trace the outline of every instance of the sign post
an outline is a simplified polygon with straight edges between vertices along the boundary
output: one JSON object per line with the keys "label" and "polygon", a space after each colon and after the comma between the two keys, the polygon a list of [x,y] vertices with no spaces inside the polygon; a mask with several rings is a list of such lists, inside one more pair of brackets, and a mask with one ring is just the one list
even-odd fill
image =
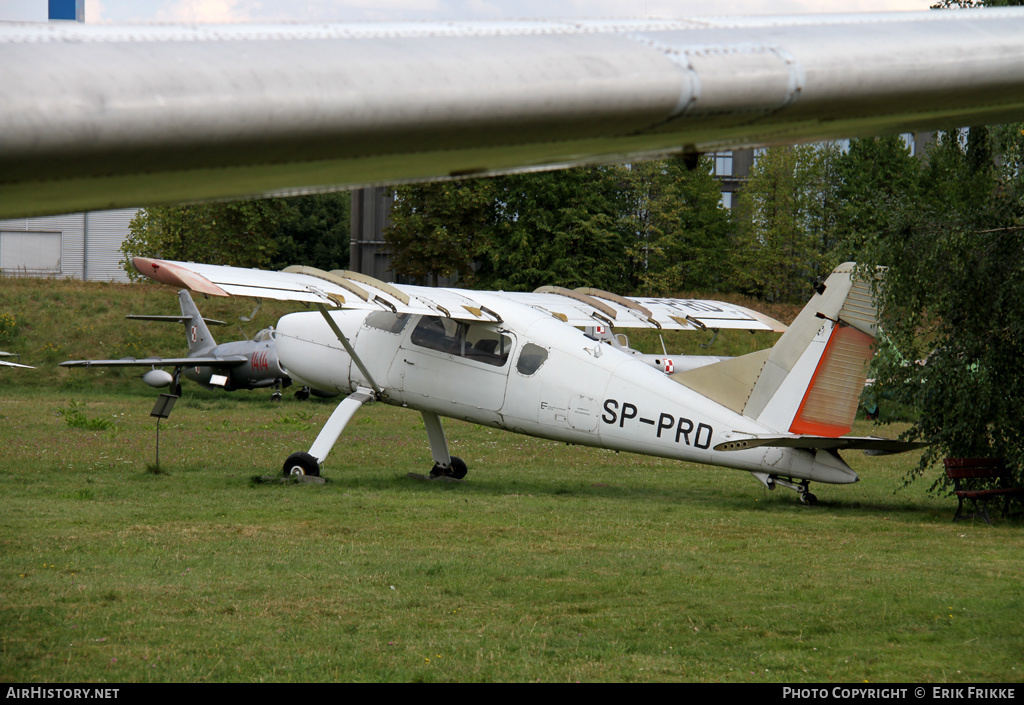
{"label": "sign post", "polygon": [[175,403],[179,397],[176,395],[161,393],[150,415],[157,418],[156,443],[156,471],[159,472],[159,434],[160,420],[169,417]]}

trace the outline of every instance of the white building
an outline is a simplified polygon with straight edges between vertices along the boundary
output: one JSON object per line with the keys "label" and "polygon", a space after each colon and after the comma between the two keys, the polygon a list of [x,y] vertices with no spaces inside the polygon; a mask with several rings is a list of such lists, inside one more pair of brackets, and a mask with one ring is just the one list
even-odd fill
{"label": "white building", "polygon": [[120,263],[122,257],[120,247],[128,232],[128,225],[139,209],[120,209],[53,216],[0,220],[0,271],[5,276],[42,276],[69,277],[95,281],[116,281],[127,282],[128,278]]}

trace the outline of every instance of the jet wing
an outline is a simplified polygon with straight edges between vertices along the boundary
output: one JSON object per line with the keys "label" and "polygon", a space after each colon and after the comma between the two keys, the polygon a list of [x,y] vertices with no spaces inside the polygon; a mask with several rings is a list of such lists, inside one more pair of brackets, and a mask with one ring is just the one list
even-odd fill
{"label": "jet wing", "polygon": [[132,358],[89,360],[74,360],[62,362],[59,366],[68,367],[183,367],[201,366],[234,367],[240,366],[246,363],[248,358],[242,355],[231,355],[227,356],[203,356],[172,358],[151,357],[145,358]]}
{"label": "jet wing", "polygon": [[278,25],[141,26],[0,23],[0,66],[6,67],[0,99],[0,218],[461,177],[727,149],[1020,120],[1024,111],[1024,8],[990,8],[936,12],[605,21]]}
{"label": "jet wing", "polygon": [[851,436],[833,437],[798,435],[800,436],[761,436],[727,441],[717,445],[713,448],[718,451],[733,451],[765,446],[776,447],[801,448],[811,450],[863,450],[868,453],[878,455],[899,453],[926,447],[926,443],[893,440],[877,437],[855,437]]}

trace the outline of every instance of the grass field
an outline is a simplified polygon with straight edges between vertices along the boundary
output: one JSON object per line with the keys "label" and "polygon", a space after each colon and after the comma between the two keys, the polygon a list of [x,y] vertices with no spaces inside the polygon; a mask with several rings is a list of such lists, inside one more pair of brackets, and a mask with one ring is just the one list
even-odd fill
{"label": "grass field", "polygon": [[[852,486],[813,485],[820,504],[805,508],[789,490],[767,491],[746,473],[576,447],[446,420],[451,450],[470,465],[465,483],[419,482],[405,475],[427,472],[432,461],[419,414],[378,404],[360,410],[327,460],[324,485],[266,483],[253,478],[277,474],[288,453],[307,449],[334,406],[322,400],[270,402],[267,392],[212,393],[188,385],[171,418],[161,423],[160,472],[154,472],[155,420],[148,415],[157,393],[126,377],[55,369],[29,354],[42,347],[32,331],[85,324],[71,307],[93,305],[84,294],[74,303],[53,300],[54,320],[25,307],[20,330],[0,344],[42,370],[0,370],[0,682],[442,681],[1019,682],[1024,671],[1024,533],[1020,520],[951,523],[956,500],[928,495],[929,478],[901,487],[915,456],[846,456],[863,480]],[[175,313],[114,303],[107,305],[115,313]],[[58,341],[73,358],[86,342],[68,335]],[[858,422],[853,433],[899,433]],[[179,329],[171,325],[167,344],[180,351]],[[172,291],[150,294],[175,301]]]}
{"label": "grass field", "polygon": [[845,487],[815,485],[819,506],[802,507],[790,491],[768,492],[744,473],[562,445],[448,421],[450,445],[471,466],[467,483],[446,484],[411,481],[405,473],[426,471],[431,461],[419,414],[377,404],[356,417],[327,461],[325,485],[259,484],[252,476],[275,474],[287,453],[307,447],[332,408],[328,403],[270,402],[260,393],[184,397],[161,429],[161,473],[153,473],[155,420],[148,416],[153,394],[79,395],[34,391],[0,395],[3,434],[0,535],[0,680],[12,682],[93,681],[686,681],[877,682],[1018,681],[1024,665],[1024,627],[1021,623],[1024,535],[1019,521],[952,524],[953,500],[928,497],[923,483],[896,492],[911,458],[849,456],[863,482]]}

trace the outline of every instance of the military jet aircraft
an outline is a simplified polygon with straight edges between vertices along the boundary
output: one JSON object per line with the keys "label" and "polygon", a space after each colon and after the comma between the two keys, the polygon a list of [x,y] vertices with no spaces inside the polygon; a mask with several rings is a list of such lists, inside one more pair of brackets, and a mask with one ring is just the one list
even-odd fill
{"label": "military jet aircraft", "polygon": [[852,263],[836,268],[773,348],[667,375],[631,354],[583,332],[582,327],[687,329],[735,328],[779,330],[778,322],[741,307],[706,301],[623,297],[594,289],[574,290],[547,287],[532,293],[491,292],[398,285],[306,267],[292,267],[280,272],[134,258],[136,270],[161,282],[216,296],[250,296],[305,302],[318,310],[285,315],[277,325],[278,355],[288,375],[304,384],[346,394],[309,449],[291,454],[283,464],[284,475],[317,475],[347,423],[362,405],[379,401],[421,412],[434,462],[431,475],[463,478],[467,465],[449,452],[440,417],[450,417],[552,440],[747,470],[770,489],[778,485],[796,489],[804,502],[814,503],[808,482],[853,483],[859,477],[838,455],[842,448],[894,453],[920,446],[872,437],[849,437],[877,330],[870,282],[855,277]]}
{"label": "military jet aircraft", "polygon": [[[188,357],[165,358],[161,357],[86,360],[73,360],[59,363],[64,367],[151,367],[142,377],[143,382],[152,387],[171,387],[175,396],[180,396],[180,379],[182,375],[208,389],[220,388],[230,391],[241,389],[274,388],[273,399],[280,399],[282,388],[291,385],[291,380],[281,366],[276,349],[276,333],[273,328],[261,330],[250,340],[216,344],[207,324],[224,324],[203,318],[187,290],[182,290],[178,293],[182,316],[128,315],[128,319],[184,323],[189,351]],[[174,368],[170,373],[161,368]]]}
{"label": "military jet aircraft", "polygon": [[0,23],[0,66],[8,67],[0,96],[0,218],[451,178],[675,155],[688,156],[728,149],[950,128],[1024,119],[1024,7],[994,7],[972,10],[790,16],[548,21],[172,26]]}

